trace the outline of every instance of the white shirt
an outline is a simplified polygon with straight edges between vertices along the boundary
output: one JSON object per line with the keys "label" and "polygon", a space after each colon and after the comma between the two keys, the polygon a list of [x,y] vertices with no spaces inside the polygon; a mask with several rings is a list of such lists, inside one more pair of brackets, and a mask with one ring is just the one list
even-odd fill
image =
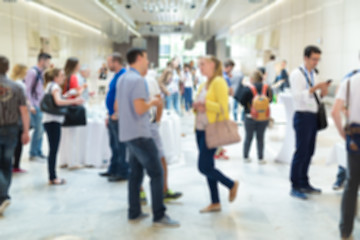
{"label": "white shirt", "polygon": [[272,85],[276,78],[276,72],[275,65],[275,61],[271,61],[267,63],[265,68],[266,70],[266,83],[270,86]]}
{"label": "white shirt", "polygon": [[176,70],[173,70],[173,75],[171,81],[168,86],[168,91],[172,94],[179,92],[179,85],[180,77]]}
{"label": "white shirt", "polygon": [[[152,98],[156,96],[161,94],[161,90],[159,86],[158,82],[155,78],[154,74],[150,72],[149,72],[145,78],[147,82],[149,93],[150,98]],[[151,117],[151,121],[154,121],[156,116],[157,109],[156,107],[152,107],[149,112],[150,112]],[[155,74],[156,76],[156,73]]]}
{"label": "white shirt", "polygon": [[193,86],[193,80],[191,72],[184,72],[183,75],[184,83],[184,87],[188,88],[192,88]]}
{"label": "white shirt", "polygon": [[349,79],[347,79],[341,83],[339,90],[337,94],[336,99],[340,99],[344,101],[345,105],[346,104],[347,94],[347,85],[349,80],[350,82],[350,87],[349,108],[349,117],[350,123],[356,123],[360,124],[360,105],[358,105],[360,101],[360,73],[358,73],[354,75]]}
{"label": "white shirt", "polygon": [[[309,92],[310,87],[309,86],[305,77],[298,67],[290,74],[290,79],[291,93],[292,93],[295,112],[306,112],[317,113],[318,109],[318,105],[315,99],[314,95]],[[314,70],[312,72],[314,82],[313,85],[315,85],[319,82],[318,77]],[[311,82],[311,74],[308,74],[309,79]],[[300,66],[304,69],[305,69],[304,66]]]}
{"label": "white shirt", "polygon": [[[42,121],[43,123],[56,122],[61,124],[63,123],[65,118],[64,116],[60,116],[47,113],[44,112]],[[54,82],[50,82],[52,83],[47,84],[45,91],[45,95],[46,94],[50,93],[50,89],[51,90],[51,94],[56,90],[58,90],[60,92],[60,96],[62,94],[62,90],[60,86],[56,83]]]}

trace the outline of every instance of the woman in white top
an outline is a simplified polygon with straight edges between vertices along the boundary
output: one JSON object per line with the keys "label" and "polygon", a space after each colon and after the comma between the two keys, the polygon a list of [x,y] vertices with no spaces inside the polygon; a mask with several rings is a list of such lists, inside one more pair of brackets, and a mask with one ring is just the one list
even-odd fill
{"label": "woman in white top", "polygon": [[[64,116],[52,115],[53,114],[43,113],[43,123],[48,137],[49,145],[48,165],[50,185],[58,185],[65,184],[65,180],[57,178],[56,173],[56,161],[57,153],[59,145],[61,132],[61,125],[64,120]],[[47,71],[44,75],[45,84],[46,88],[45,92],[46,94],[51,93],[55,102],[57,106],[80,105],[85,101],[81,98],[67,99],[62,98],[62,90],[60,86],[64,83],[65,79],[65,75],[63,70],[56,68]]]}
{"label": "woman in white top", "polygon": [[[23,89],[25,95],[25,93],[26,87],[24,81],[28,69],[26,65],[21,64],[17,64],[13,67],[12,72],[10,78],[14,81]],[[17,145],[15,149],[14,156],[13,173],[25,173],[26,171],[20,168],[20,163],[22,152],[22,147],[23,145],[21,140],[22,132],[23,132],[21,127],[21,131],[19,131],[18,140]]]}
{"label": "woman in white top", "polygon": [[185,105],[185,109],[187,112],[191,110],[192,107],[193,97],[192,91],[193,87],[193,81],[190,65],[186,64],[184,66],[184,70],[183,77],[184,85]]}

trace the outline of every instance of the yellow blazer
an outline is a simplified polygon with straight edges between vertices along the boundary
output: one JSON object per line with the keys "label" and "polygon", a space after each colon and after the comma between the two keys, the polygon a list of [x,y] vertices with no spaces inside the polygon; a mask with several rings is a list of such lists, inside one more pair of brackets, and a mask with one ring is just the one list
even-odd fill
{"label": "yellow blazer", "polygon": [[[207,90],[206,99],[206,113],[209,123],[213,123],[216,122],[217,113],[219,115],[218,121],[229,120],[229,106],[228,102],[229,94],[229,90],[226,81],[223,77],[215,77],[210,84]],[[206,82],[201,84],[198,90],[198,96],[204,87],[206,87]],[[222,107],[224,114],[221,113],[221,107]]]}

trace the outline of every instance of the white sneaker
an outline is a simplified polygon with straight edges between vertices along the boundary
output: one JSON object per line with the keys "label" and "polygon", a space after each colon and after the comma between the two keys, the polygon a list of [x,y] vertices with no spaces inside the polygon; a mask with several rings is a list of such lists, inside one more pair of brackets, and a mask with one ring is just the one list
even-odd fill
{"label": "white sneaker", "polygon": [[251,163],[252,159],[250,158],[245,158],[244,161],[246,163]]}
{"label": "white sneaker", "polygon": [[258,162],[261,166],[262,165],[266,164],[266,161],[264,160],[260,160],[260,158]]}
{"label": "white sneaker", "polygon": [[10,200],[6,199],[8,200],[5,200],[1,203],[0,208],[0,215],[4,215],[3,214],[6,209],[10,204]]}

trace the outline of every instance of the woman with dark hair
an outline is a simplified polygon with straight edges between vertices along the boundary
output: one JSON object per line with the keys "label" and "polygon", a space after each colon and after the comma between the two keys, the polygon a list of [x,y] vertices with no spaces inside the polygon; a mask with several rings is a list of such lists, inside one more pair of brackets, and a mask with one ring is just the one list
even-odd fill
{"label": "woman with dark hair", "polygon": [[76,76],[80,69],[80,64],[78,59],[74,57],[71,57],[67,59],[64,69],[65,73],[65,81],[63,85],[63,93],[64,91],[66,97],[71,98],[82,95],[83,90],[88,86],[85,84],[82,86],[79,85],[77,76]]}
{"label": "woman with dark hair", "polygon": [[269,103],[271,102],[272,96],[272,91],[270,87],[264,82],[264,75],[260,70],[256,70],[258,71],[253,72],[250,78],[251,84],[245,87],[244,88],[241,95],[239,100],[241,105],[244,107],[245,115],[244,125],[245,127],[245,137],[243,153],[244,161],[247,162],[251,162],[249,155],[251,145],[254,135],[256,135],[257,142],[258,162],[262,164],[266,163],[264,159],[264,145],[265,132],[267,127],[269,123],[270,116],[266,119],[259,120],[254,118],[252,113],[252,105],[256,96],[266,96]]}
{"label": "woman with dark hair", "polygon": [[233,202],[236,198],[239,182],[231,180],[218,170],[215,168],[214,157],[217,148],[210,149],[208,148],[205,140],[206,138],[206,134],[205,130],[207,125],[217,121],[223,121],[229,118],[229,106],[228,102],[229,94],[228,86],[223,76],[221,61],[211,55],[200,59],[200,70],[202,74],[207,77],[207,82],[203,83],[199,88],[197,98],[193,106],[196,113],[196,135],[199,152],[198,166],[201,173],[206,176],[211,194],[212,203],[207,207],[201,210],[200,213],[216,212],[221,211],[221,208],[218,189],[218,183],[221,183],[229,189],[229,201]]}
{"label": "woman with dark hair", "polygon": [[[56,159],[60,140],[61,132],[61,125],[64,120],[64,116],[60,116],[47,113],[44,112],[43,119],[43,123],[48,137],[49,145],[48,165],[49,177],[49,181],[50,185],[60,185],[65,184],[65,180],[57,178],[56,173]],[[62,90],[60,87],[64,82],[65,78],[64,71],[57,68],[46,71],[44,75],[45,84],[46,88],[45,93],[51,93],[55,102],[57,106],[80,105],[84,102],[82,98],[66,99],[62,99]]]}

